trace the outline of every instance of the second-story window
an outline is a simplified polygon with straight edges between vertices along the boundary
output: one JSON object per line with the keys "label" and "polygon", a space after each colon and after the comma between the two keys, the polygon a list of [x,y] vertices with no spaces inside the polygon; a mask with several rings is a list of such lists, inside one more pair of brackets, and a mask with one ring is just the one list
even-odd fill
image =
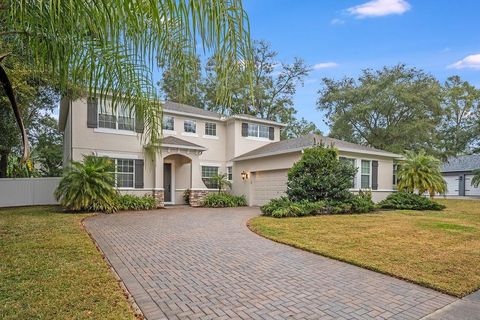
{"label": "second-story window", "polygon": [[163,130],[175,131],[174,130],[174,117],[170,116],[164,116],[163,119]]}
{"label": "second-story window", "polygon": [[99,107],[98,120],[98,128],[116,129],[121,130],[134,131],[135,127],[135,117],[134,112],[129,110],[122,106],[118,106],[114,111],[110,103],[100,103]]}
{"label": "second-story window", "polygon": [[205,135],[211,136],[215,136],[217,135],[216,128],[216,123],[207,123],[209,122],[205,123]]}
{"label": "second-story window", "polygon": [[187,133],[196,133],[196,121],[194,120],[185,120],[184,123],[184,132]]}
{"label": "second-story window", "polygon": [[269,138],[269,127],[264,125],[254,124],[249,123],[248,126],[248,136],[251,137],[265,138]]}

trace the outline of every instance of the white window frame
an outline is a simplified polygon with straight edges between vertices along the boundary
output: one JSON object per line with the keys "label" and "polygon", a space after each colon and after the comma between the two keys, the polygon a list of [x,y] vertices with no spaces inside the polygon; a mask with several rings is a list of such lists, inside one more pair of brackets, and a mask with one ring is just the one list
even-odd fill
{"label": "white window frame", "polygon": [[[112,172],[114,175],[115,183],[115,187],[122,190],[126,190],[135,189],[135,160],[131,158],[112,158],[110,159],[114,161],[114,171]],[[132,186],[130,187],[119,187],[118,184],[118,174],[125,174],[132,175]],[[133,165],[133,170],[130,174],[130,172],[119,172],[118,169],[118,160],[123,160],[132,161]]]}
{"label": "white window frame", "polygon": [[[197,133],[197,122],[196,120],[187,119],[183,121],[185,122],[184,123],[183,130],[184,130],[183,134],[186,135],[191,135],[198,136]],[[189,122],[193,123],[194,130],[193,132],[187,131],[186,130],[185,131],[187,122]]]}
{"label": "white window frame", "polygon": [[[162,127],[163,131],[170,132],[174,132],[175,130],[175,118],[174,116],[164,115],[162,121]],[[171,119],[173,125],[172,129],[166,129],[165,125],[166,121],[164,120],[168,119],[166,118]]]}
{"label": "white window frame", "polygon": [[[217,124],[214,122],[205,122],[205,124],[204,135],[208,137],[217,137]],[[213,128],[214,134],[212,134],[207,131],[208,125],[212,125],[214,126]]]}
{"label": "white window frame", "polygon": [[[259,139],[269,139],[269,126],[260,124],[252,123],[248,123],[247,133],[247,137]],[[260,136],[260,131],[261,133],[260,127],[266,128],[266,136]],[[250,128],[255,127],[256,125],[256,129],[252,129]]]}
{"label": "white window frame", "polygon": [[[132,129],[119,129],[119,121],[120,113],[122,110],[122,106],[118,105],[115,111],[112,110],[111,102],[107,102],[105,106],[105,102],[100,101],[98,106],[99,106],[97,114],[97,126],[98,132],[116,132],[135,133],[136,120],[135,117],[135,110],[132,110],[130,114],[128,110],[123,110],[128,113],[129,113],[127,118],[133,120]],[[105,127],[100,125],[100,115],[115,116],[115,128]],[[110,113],[106,112],[110,111]]]}
{"label": "white window frame", "polygon": [[[371,189],[372,187],[372,160],[361,159],[360,164],[360,189]],[[368,176],[369,178],[369,185],[368,187],[364,187],[362,184],[362,177],[364,176]],[[364,174],[362,168],[363,168],[363,164],[364,162],[368,162],[369,164],[369,172],[368,174]]]}
{"label": "white window frame", "polygon": [[202,181],[207,189],[211,189],[215,190],[218,188],[211,188],[206,185],[204,179],[208,179],[212,177],[210,176],[204,176],[204,171],[203,169],[207,167],[210,168],[215,168],[217,169],[217,173],[216,174],[220,173],[219,172],[220,167],[215,165],[201,165],[201,177]]}

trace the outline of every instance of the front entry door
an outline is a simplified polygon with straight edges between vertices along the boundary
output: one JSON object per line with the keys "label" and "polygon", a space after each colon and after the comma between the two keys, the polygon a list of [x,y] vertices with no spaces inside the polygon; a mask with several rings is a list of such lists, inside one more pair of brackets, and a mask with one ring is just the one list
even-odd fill
{"label": "front entry door", "polygon": [[171,192],[172,186],[172,164],[170,163],[164,163],[163,181],[164,189],[164,202],[172,202],[172,190]]}

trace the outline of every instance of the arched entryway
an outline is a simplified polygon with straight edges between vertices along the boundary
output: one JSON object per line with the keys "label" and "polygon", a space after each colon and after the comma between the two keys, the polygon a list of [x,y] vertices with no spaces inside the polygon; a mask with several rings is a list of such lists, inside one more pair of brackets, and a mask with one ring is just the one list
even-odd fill
{"label": "arched entryway", "polygon": [[165,204],[185,204],[184,195],[186,191],[191,188],[192,178],[192,159],[183,154],[169,154],[163,158],[163,177],[164,199]]}

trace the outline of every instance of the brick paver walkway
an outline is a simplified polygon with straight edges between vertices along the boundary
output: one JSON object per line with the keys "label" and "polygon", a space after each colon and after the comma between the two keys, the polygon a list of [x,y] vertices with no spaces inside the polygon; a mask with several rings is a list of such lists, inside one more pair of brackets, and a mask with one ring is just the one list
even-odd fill
{"label": "brick paver walkway", "polygon": [[246,221],[260,212],[254,208],[228,209],[205,209],[173,208],[150,212],[101,215],[86,220],[85,225],[123,281],[147,319],[367,319],[419,319],[456,300],[449,296],[397,279],[296,249],[261,238],[247,229]]}

